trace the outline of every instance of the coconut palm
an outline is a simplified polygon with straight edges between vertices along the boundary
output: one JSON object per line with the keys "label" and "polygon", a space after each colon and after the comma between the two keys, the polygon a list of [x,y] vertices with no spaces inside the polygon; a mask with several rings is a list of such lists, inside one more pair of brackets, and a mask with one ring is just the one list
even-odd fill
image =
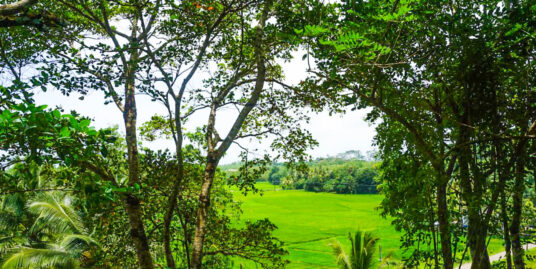
{"label": "coconut palm", "polygon": [[12,242],[19,242],[16,246],[9,249],[10,255],[4,259],[1,267],[2,269],[21,268],[79,268],[90,260],[92,247],[99,245],[87,232],[80,217],[75,211],[71,205],[71,197],[54,193],[50,194],[40,195],[28,204],[24,209],[35,217],[32,225],[26,230],[27,232],[17,238],[13,238]]}
{"label": "coconut palm", "polygon": [[339,241],[335,241],[330,244],[333,250],[333,253],[337,260],[338,267],[342,269],[372,269],[375,263],[374,258],[375,249],[379,238],[375,237],[372,233],[359,230],[358,229],[353,237],[351,233],[349,233],[348,237],[351,243],[351,249],[350,253],[346,253],[344,246]]}

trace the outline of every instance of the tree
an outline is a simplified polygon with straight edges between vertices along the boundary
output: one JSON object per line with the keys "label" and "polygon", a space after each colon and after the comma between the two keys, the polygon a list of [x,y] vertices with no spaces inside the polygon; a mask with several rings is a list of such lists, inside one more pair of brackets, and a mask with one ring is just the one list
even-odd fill
{"label": "tree", "polygon": [[[61,189],[51,185],[50,180],[40,173],[41,168],[34,165],[29,176],[36,176],[36,178],[30,178],[26,185],[35,182],[38,191],[32,192],[13,192],[2,195],[0,213],[0,223],[2,230],[2,242],[0,248],[2,268],[74,268],[90,266],[95,262],[94,256],[99,245],[89,234],[82,219],[73,207],[74,202],[72,196],[61,194]],[[25,174],[16,170],[24,170],[24,166],[20,165],[9,172],[19,177],[18,185],[24,181]]]}
{"label": "tree", "polygon": [[10,28],[18,26],[27,26],[34,27],[40,30],[57,26],[62,26],[63,24],[61,17],[53,14],[52,12],[58,14],[62,14],[62,12],[57,12],[56,8],[49,4],[53,1],[25,0],[21,0],[0,5],[0,28]]}
{"label": "tree", "polygon": [[[314,144],[308,132],[301,130],[296,122],[307,117],[295,110],[297,104],[285,102],[285,97],[293,94],[293,88],[281,82],[283,75],[276,59],[288,59],[292,47],[281,39],[283,23],[266,23],[270,17],[281,19],[284,14],[278,10],[287,8],[282,2],[236,1],[231,3],[217,2],[195,5],[188,3],[175,7],[187,11],[183,17],[171,16],[169,21],[164,24],[167,30],[186,39],[175,41],[173,35],[163,35],[158,38],[170,41],[159,50],[149,38],[144,43],[150,59],[156,70],[157,81],[163,88],[150,88],[143,92],[163,104],[168,114],[165,119],[159,116],[153,118],[151,125],[174,140],[179,165],[174,190],[170,197],[164,226],[169,228],[175,209],[175,203],[181,196],[180,187],[184,182],[182,159],[184,140],[192,140],[201,145],[205,154],[205,174],[200,193],[197,214],[197,221],[192,253],[192,267],[197,268],[202,266],[204,238],[206,234],[206,215],[210,208],[210,193],[219,161],[233,143],[239,145],[239,139],[260,139],[274,133],[279,139],[272,143],[273,149],[280,149],[286,159],[304,160],[305,149]],[[240,175],[236,179],[243,189],[251,188],[257,174],[264,172],[268,157],[250,160],[246,151],[243,155],[245,166],[240,169]],[[195,113],[203,110],[209,113],[206,126],[199,127],[203,134],[187,135],[183,129],[185,122]],[[229,124],[226,135],[221,137],[215,121],[226,108],[236,108],[235,119]],[[168,267],[174,268],[174,263],[168,243],[165,244]],[[203,89],[191,82],[193,78],[203,78]],[[183,32],[193,21],[199,21],[192,32]],[[293,108],[298,116],[292,117],[286,112]],[[169,241],[169,233],[165,232],[165,242]],[[258,24],[250,23],[260,17]],[[186,70],[182,76],[182,67]],[[208,76],[202,72],[208,70]]]}
{"label": "tree", "polygon": [[[140,187],[139,153],[137,134],[137,116],[136,95],[139,84],[138,78],[145,62],[141,42],[158,21],[156,17],[161,8],[160,1],[153,2],[139,1],[132,3],[113,3],[106,1],[87,2],[83,1],[57,1],[64,7],[73,13],[72,19],[73,23],[82,24],[83,35],[103,38],[104,40],[94,45],[86,44],[85,39],[81,38],[69,43],[63,43],[49,51],[54,59],[61,59],[62,65],[50,65],[46,66],[52,80],[52,84],[66,94],[78,91],[84,93],[89,89],[104,90],[107,99],[111,99],[123,114],[128,165],[128,189],[135,189]],[[153,268],[153,262],[142,217],[141,201],[137,195],[129,191],[122,195],[123,204],[131,226],[130,231],[137,254],[140,268]],[[111,24],[116,18],[125,18],[131,25],[129,33],[124,33]],[[122,96],[118,94],[120,89],[124,91]],[[141,28],[145,24],[149,28]],[[87,53],[87,57],[79,52]],[[76,70],[75,74],[69,71]]]}
{"label": "tree", "polygon": [[[311,70],[312,78],[303,85],[335,100],[335,106],[346,103],[362,107],[373,107],[373,112],[368,115],[370,120],[383,119],[378,131],[377,142],[383,155],[416,155],[426,161],[417,163],[422,170],[433,169],[434,177],[432,185],[435,198],[435,215],[438,220],[443,264],[445,268],[453,268],[451,213],[448,186],[459,186],[469,220],[468,240],[474,267],[489,268],[486,246],[490,220],[507,180],[504,168],[510,170],[517,161],[525,160],[526,144],[533,132],[534,110],[526,101],[534,92],[526,87],[534,80],[525,74],[530,74],[532,57],[531,38],[525,35],[534,31],[530,26],[525,33],[518,33],[518,25],[530,25],[528,2],[509,3],[503,10],[500,1],[486,1],[482,6],[467,2],[396,1],[385,6],[354,1],[344,1],[340,6],[342,13],[329,13],[330,6],[324,9],[328,15],[319,24],[307,26],[296,31],[303,36],[316,60],[316,68]],[[519,165],[516,194],[523,194],[523,162]],[[511,226],[512,234],[518,234],[518,212]],[[513,93],[520,97],[515,104],[510,101]],[[518,195],[515,211],[520,212],[520,200]],[[510,142],[513,150],[500,149]],[[387,161],[384,166],[398,164]],[[493,176],[499,174],[504,175],[497,180]],[[483,115],[495,115],[491,119]],[[503,164],[495,162],[507,159]],[[511,38],[516,34],[520,39]]]}
{"label": "tree", "polygon": [[14,3],[8,4],[0,5],[0,16],[3,16],[16,14],[33,5],[38,1],[36,0],[21,0]]}
{"label": "tree", "polygon": [[337,265],[342,269],[366,269],[373,268],[375,261],[375,251],[379,238],[373,236],[372,233],[359,230],[357,230],[353,237],[351,233],[349,233],[348,238],[351,244],[351,251],[349,255],[344,249],[344,246],[338,241],[333,242],[330,246],[332,247],[333,253],[337,260]]}
{"label": "tree", "polygon": [[[78,26],[67,33],[76,37],[47,48],[47,61],[42,61],[43,84],[48,84],[68,95],[74,92],[86,93],[90,89],[105,91],[106,102],[113,102],[124,115],[128,168],[118,158],[115,166],[97,165],[93,162],[76,160],[73,164],[92,171],[109,184],[110,190],[122,200],[131,228],[131,234],[141,268],[150,268],[153,264],[145,227],[140,190],[147,187],[144,180],[148,180],[139,169],[140,160],[136,132],[136,93],[146,93],[159,100],[156,84],[170,82],[166,71],[177,67],[176,62],[193,63],[174,96],[176,111],[170,115],[170,132],[176,131],[177,170],[175,184],[167,202],[168,208],[164,222],[167,231],[163,235],[167,264],[173,268],[174,258],[171,249],[169,228],[172,224],[174,213],[184,183],[183,161],[182,122],[195,106],[196,94],[191,94],[187,109],[181,105],[184,98],[180,93],[186,89],[192,76],[200,66],[223,59],[229,60],[229,66],[236,66],[240,72],[233,77],[226,77],[234,71],[220,65],[216,78],[211,82],[213,93],[220,91],[220,97],[214,100],[202,95],[201,104],[214,104],[215,110],[228,106],[244,107],[233,131],[218,152],[211,152],[210,165],[214,168],[234,139],[260,136],[264,133],[238,133],[245,129],[256,131],[264,126],[247,117],[257,102],[254,100],[276,94],[280,97],[285,93],[264,91],[264,81],[280,78],[279,69],[276,65],[268,67],[259,66],[256,55],[265,50],[263,41],[277,36],[272,25],[269,31],[254,31],[255,27],[243,22],[254,20],[254,16],[260,14],[261,3],[242,1],[219,3],[205,6],[183,2],[177,5],[169,1],[139,1],[135,3],[110,3],[106,1],[58,1],[59,7],[69,10],[68,23]],[[293,129],[285,130],[297,134],[293,136],[298,151],[304,152],[310,137],[293,124]],[[279,44],[260,58],[266,57],[268,63],[272,64],[276,56],[285,55],[286,46]],[[254,111],[258,116],[283,102],[280,98],[276,104],[262,102],[262,111]],[[116,18],[130,22],[132,27],[128,33],[120,27],[115,27]],[[270,125],[278,125],[288,119],[283,106],[277,112],[283,119],[270,121]],[[92,156],[103,161],[112,150],[107,149]],[[205,212],[201,214],[206,220],[210,199],[199,206]],[[215,130],[205,137],[212,140],[211,148],[222,141],[213,141],[217,134]],[[264,67],[269,75],[257,80],[258,75]],[[249,84],[259,81],[255,91],[248,91]],[[192,58],[190,51],[199,49],[199,57]],[[129,174],[127,181],[118,181],[125,173]],[[233,55],[239,47],[245,49],[238,55]],[[155,72],[161,74],[165,79],[154,78]],[[240,36],[230,29],[242,29]],[[68,127],[62,134],[69,136],[71,131]],[[248,7],[256,7],[252,12],[244,12]],[[211,185],[214,177],[213,173],[207,181]],[[20,131],[23,126],[17,126],[12,132]],[[121,152],[121,147],[113,150],[114,154]],[[226,43],[235,38],[241,42]],[[162,36],[167,42],[158,43]],[[279,142],[281,147],[286,147],[287,143]],[[179,13],[189,16],[175,16]],[[250,93],[252,98],[244,98]],[[196,255],[202,256],[197,249]],[[201,144],[210,145],[206,141]],[[250,175],[247,184],[251,182]]]}

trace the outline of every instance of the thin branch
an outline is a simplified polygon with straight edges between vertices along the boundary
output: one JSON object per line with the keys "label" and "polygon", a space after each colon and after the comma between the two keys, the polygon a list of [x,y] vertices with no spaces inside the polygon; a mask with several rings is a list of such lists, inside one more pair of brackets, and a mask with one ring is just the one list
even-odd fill
{"label": "thin branch", "polygon": [[89,67],[78,64],[73,58],[63,53],[59,53],[57,54],[68,60],[72,63],[82,71],[86,72],[94,76],[106,84],[110,95],[118,108],[121,112],[124,112],[124,107],[119,98],[119,96],[112,84],[109,78],[107,78],[101,73],[94,70],[89,69]]}

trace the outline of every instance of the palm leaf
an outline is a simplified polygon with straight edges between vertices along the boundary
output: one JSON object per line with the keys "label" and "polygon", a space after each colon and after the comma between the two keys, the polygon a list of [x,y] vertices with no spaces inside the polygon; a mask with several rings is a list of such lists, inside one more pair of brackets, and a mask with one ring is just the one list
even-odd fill
{"label": "palm leaf", "polygon": [[12,269],[35,268],[78,268],[78,262],[72,256],[70,253],[58,248],[48,249],[20,248],[4,262],[1,268],[4,269]]}
{"label": "palm leaf", "polygon": [[372,233],[359,230],[353,235],[349,232],[348,237],[351,244],[351,251],[349,256],[344,250],[344,248],[341,243],[337,241],[330,244],[333,250],[333,254],[337,259],[337,263],[340,268],[349,269],[371,269],[375,264],[374,255],[379,238],[375,237]]}
{"label": "palm leaf", "polygon": [[58,234],[65,233],[70,231],[76,233],[83,233],[84,231],[81,219],[71,207],[63,203],[58,202],[58,198],[48,195],[42,199],[32,202],[29,206],[30,210],[38,214],[39,216],[31,230],[34,232],[40,231],[42,229],[47,228],[52,233]]}
{"label": "palm leaf", "polygon": [[352,269],[350,263],[348,256],[344,249],[343,245],[337,240],[334,240],[329,244],[333,250],[333,254],[336,258],[337,264],[339,268],[344,269]]}
{"label": "palm leaf", "polygon": [[64,249],[73,251],[77,251],[77,250],[82,252],[90,246],[96,246],[100,247],[100,244],[94,239],[91,236],[78,234],[69,234],[63,236],[61,241],[60,244]]}

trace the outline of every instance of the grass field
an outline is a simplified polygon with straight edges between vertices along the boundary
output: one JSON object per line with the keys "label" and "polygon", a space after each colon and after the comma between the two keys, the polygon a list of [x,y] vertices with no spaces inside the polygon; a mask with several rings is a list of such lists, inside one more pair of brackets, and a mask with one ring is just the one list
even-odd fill
{"label": "grass field", "polygon": [[243,220],[249,219],[253,220],[267,218],[277,225],[278,229],[274,234],[285,243],[290,254],[287,258],[292,262],[287,268],[334,268],[334,258],[331,254],[331,249],[328,244],[335,238],[339,240],[344,244],[348,244],[347,236],[348,232],[353,232],[358,228],[373,231],[375,235],[381,238],[380,243],[384,254],[390,251],[396,251],[396,256],[399,256],[399,235],[390,224],[390,220],[380,217],[377,208],[383,196],[378,195],[348,195],[325,193],[315,193],[296,190],[284,190],[274,191],[275,187],[265,183],[260,183],[258,187],[265,190],[263,196],[250,194],[245,197],[241,195],[235,196],[238,200],[243,201]]}
{"label": "grass field", "polygon": [[[282,190],[278,187],[267,183],[258,183],[257,188],[263,190],[263,195],[256,194],[244,196],[236,190],[235,198],[242,203],[243,214],[242,221],[268,218],[279,227],[274,234],[284,242],[289,252],[287,259],[291,262],[287,268],[299,269],[304,268],[336,268],[329,244],[334,238],[341,241],[344,245],[348,245],[347,234],[359,228],[373,232],[380,240],[383,255],[392,252],[393,258],[400,259],[403,254],[400,248],[400,235],[390,223],[390,219],[381,218],[377,209],[382,199],[382,195],[351,195],[307,192],[299,190]],[[492,239],[488,249],[491,254],[503,251],[500,240]],[[246,261],[235,260],[235,264],[238,269],[241,262],[244,268],[257,268]],[[465,261],[471,260],[467,254]],[[460,252],[457,257],[462,257]]]}

